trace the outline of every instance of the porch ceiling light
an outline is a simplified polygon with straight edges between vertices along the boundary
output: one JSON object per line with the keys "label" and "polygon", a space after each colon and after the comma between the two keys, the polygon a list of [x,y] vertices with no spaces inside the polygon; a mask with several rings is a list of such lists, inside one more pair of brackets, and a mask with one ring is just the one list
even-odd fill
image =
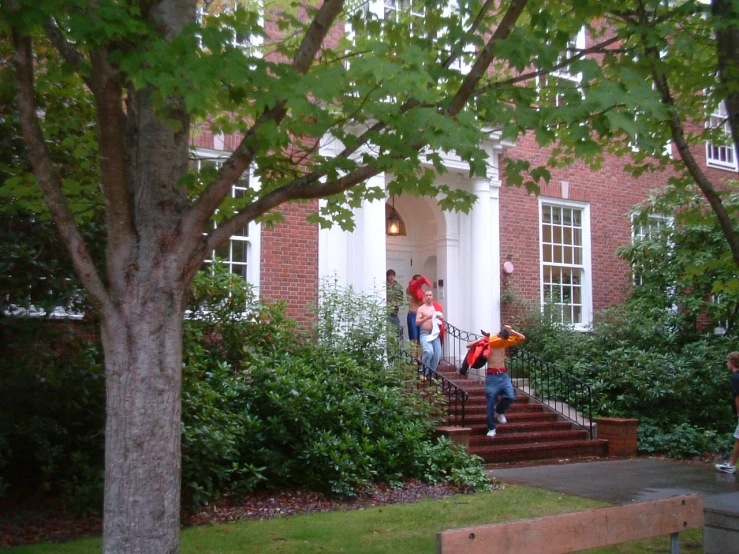
{"label": "porch ceiling light", "polygon": [[386,234],[389,236],[406,236],[405,224],[399,214],[394,207],[394,196],[391,200],[391,205],[386,204]]}

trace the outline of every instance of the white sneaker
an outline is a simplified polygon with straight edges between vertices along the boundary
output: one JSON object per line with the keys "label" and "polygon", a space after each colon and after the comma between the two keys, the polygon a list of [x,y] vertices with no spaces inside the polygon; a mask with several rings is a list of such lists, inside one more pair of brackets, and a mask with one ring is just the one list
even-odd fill
{"label": "white sneaker", "polygon": [[507,423],[507,419],[504,414],[496,413],[495,416],[496,421],[499,423],[503,424]]}
{"label": "white sneaker", "polygon": [[727,463],[723,464],[718,464],[715,466],[718,471],[725,473],[732,474],[736,473],[736,467]]}
{"label": "white sneaker", "polygon": [[488,438],[492,438],[496,436],[496,430],[494,429],[488,431],[487,436]]}

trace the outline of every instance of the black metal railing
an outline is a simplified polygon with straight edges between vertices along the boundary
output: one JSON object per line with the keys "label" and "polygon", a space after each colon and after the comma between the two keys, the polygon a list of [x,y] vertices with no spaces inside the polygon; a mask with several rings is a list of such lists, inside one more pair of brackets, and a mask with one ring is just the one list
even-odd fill
{"label": "black metal railing", "polygon": [[[561,370],[552,364],[541,360],[519,348],[513,347],[506,364],[511,378],[518,388],[540,401],[559,414],[588,430],[590,439],[593,439],[592,416],[592,387],[583,381]],[[482,335],[462,330],[447,322],[445,324],[446,335],[441,358],[454,367],[459,368],[467,352],[466,344],[482,337]]]}
{"label": "black metal railing", "polygon": [[469,396],[467,392],[436,370],[432,370],[417,358],[401,347],[389,352],[389,362],[403,363],[416,368],[417,375],[422,386],[439,392],[445,399],[445,408],[448,421],[457,425],[464,425],[466,404]]}
{"label": "black metal railing", "polygon": [[466,344],[476,340],[483,336],[474,333],[462,330],[447,322],[444,323],[445,331],[445,337],[442,349],[442,359],[456,368],[461,367],[462,362],[468,351]]}
{"label": "black metal railing", "polygon": [[538,400],[551,409],[584,428],[588,429],[590,439],[593,439],[592,408],[592,387],[580,379],[571,375],[549,363],[545,362],[522,350],[514,347],[506,363],[510,377],[515,386]]}

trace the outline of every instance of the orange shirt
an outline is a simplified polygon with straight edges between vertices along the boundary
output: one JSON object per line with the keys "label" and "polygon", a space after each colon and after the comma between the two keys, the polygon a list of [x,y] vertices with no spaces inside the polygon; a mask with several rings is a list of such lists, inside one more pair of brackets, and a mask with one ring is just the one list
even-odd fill
{"label": "orange shirt", "polygon": [[496,335],[491,335],[489,338],[489,342],[490,348],[507,348],[514,345],[519,344],[524,341],[524,339],[515,335],[511,335],[508,339],[504,339]]}

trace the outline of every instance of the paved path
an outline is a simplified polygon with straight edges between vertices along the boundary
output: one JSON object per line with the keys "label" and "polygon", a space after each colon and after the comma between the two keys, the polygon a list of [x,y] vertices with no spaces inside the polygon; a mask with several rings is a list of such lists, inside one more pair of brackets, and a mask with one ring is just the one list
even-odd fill
{"label": "paved path", "polygon": [[659,499],[679,495],[697,493],[701,495],[705,507],[719,508],[739,513],[739,479],[735,476],[716,471],[713,465],[688,463],[646,458],[626,459],[556,465],[509,468],[496,468],[486,471],[489,475],[502,481],[534,486],[602,501],[613,504],[622,504]]}

